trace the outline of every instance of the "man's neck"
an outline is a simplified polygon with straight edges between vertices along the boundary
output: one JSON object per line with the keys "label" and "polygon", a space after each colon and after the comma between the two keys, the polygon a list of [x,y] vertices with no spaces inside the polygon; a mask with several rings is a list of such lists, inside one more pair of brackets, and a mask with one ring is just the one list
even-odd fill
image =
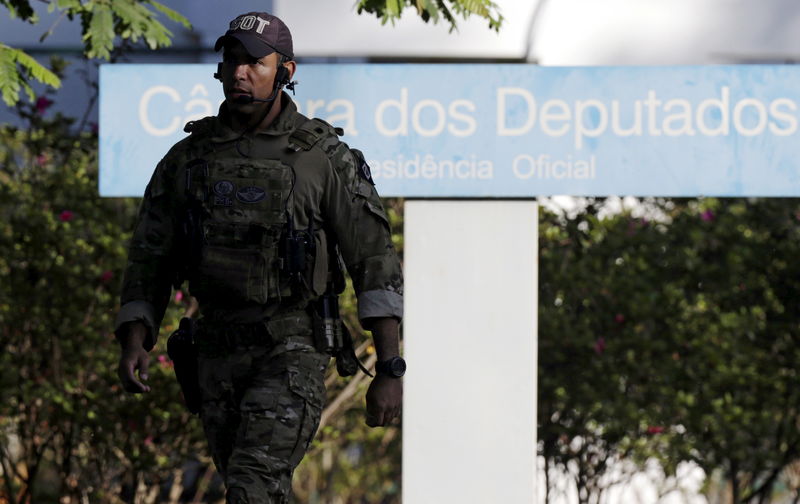
{"label": "man's neck", "polygon": [[259,131],[266,130],[276,119],[279,116],[282,109],[282,93],[279,92],[271,102],[262,104],[260,108],[252,114],[230,114],[230,125],[233,130],[242,132],[247,131]]}

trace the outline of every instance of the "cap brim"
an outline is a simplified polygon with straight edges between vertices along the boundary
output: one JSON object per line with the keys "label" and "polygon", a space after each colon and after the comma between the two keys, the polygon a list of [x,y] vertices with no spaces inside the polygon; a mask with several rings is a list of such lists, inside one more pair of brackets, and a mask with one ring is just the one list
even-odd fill
{"label": "cap brim", "polygon": [[225,34],[218,38],[214,46],[214,50],[218,51],[228,44],[235,42],[241,43],[245,49],[252,57],[259,58],[266,56],[277,51],[256,36],[246,33]]}

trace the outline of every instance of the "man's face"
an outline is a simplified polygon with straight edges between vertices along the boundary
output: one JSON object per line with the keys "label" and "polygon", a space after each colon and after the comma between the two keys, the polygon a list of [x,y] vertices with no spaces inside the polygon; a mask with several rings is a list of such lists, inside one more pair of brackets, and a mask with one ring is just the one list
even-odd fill
{"label": "man's face", "polygon": [[223,54],[223,61],[221,75],[224,93],[229,109],[245,113],[252,112],[264,104],[260,102],[244,103],[237,102],[242,97],[249,98],[268,99],[272,93],[279,60],[279,53],[273,53],[261,58],[253,58],[240,43],[236,43],[225,48]]}

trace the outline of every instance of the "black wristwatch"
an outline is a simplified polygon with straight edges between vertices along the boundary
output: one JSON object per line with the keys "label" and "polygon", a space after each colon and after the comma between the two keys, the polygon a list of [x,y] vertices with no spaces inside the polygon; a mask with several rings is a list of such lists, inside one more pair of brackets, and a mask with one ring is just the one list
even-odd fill
{"label": "black wristwatch", "polygon": [[385,375],[394,378],[400,378],[405,374],[407,365],[405,361],[402,357],[396,356],[386,360],[377,362],[375,368],[377,373]]}

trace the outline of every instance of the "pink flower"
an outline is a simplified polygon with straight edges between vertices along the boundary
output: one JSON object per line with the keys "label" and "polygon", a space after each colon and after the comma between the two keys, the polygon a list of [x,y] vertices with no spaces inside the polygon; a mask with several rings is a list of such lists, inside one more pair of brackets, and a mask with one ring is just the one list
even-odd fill
{"label": "pink flower", "polygon": [[663,433],[665,430],[665,428],[661,426],[649,426],[646,432],[651,435]]}
{"label": "pink flower", "polygon": [[111,280],[112,280],[114,275],[112,271],[111,270],[107,270],[102,273],[100,278],[103,283],[107,283]]}
{"label": "pink flower", "polygon": [[169,369],[173,367],[174,363],[169,359],[167,355],[162,354],[160,355],[159,355],[157,359],[159,363],[160,366],[164,369]]}
{"label": "pink flower", "polygon": [[151,436],[149,436],[144,439],[144,445],[147,446],[151,446],[153,443],[153,437]]}
{"label": "pink flower", "polygon": [[705,222],[711,222],[715,219],[715,215],[713,211],[709,209],[703,212],[700,217]]}
{"label": "pink flower", "polygon": [[39,115],[43,115],[46,111],[54,102],[46,97],[41,95],[35,102],[35,106],[36,110]]}
{"label": "pink flower", "polygon": [[179,290],[179,291],[176,292],[174,298],[176,302],[180,302],[183,300],[184,296],[183,292]]}
{"label": "pink flower", "polygon": [[615,315],[614,320],[616,323],[621,324],[625,322],[625,320],[626,320],[624,315],[619,313]]}
{"label": "pink flower", "polygon": [[36,156],[35,161],[38,166],[42,166],[46,163],[48,158],[45,154],[40,154]]}
{"label": "pink flower", "polygon": [[63,222],[67,222],[73,219],[74,215],[73,211],[68,210],[64,210],[59,214],[59,219]]}
{"label": "pink flower", "polygon": [[600,355],[604,353],[606,347],[606,343],[604,337],[600,336],[596,341],[594,345],[594,350],[596,354]]}

